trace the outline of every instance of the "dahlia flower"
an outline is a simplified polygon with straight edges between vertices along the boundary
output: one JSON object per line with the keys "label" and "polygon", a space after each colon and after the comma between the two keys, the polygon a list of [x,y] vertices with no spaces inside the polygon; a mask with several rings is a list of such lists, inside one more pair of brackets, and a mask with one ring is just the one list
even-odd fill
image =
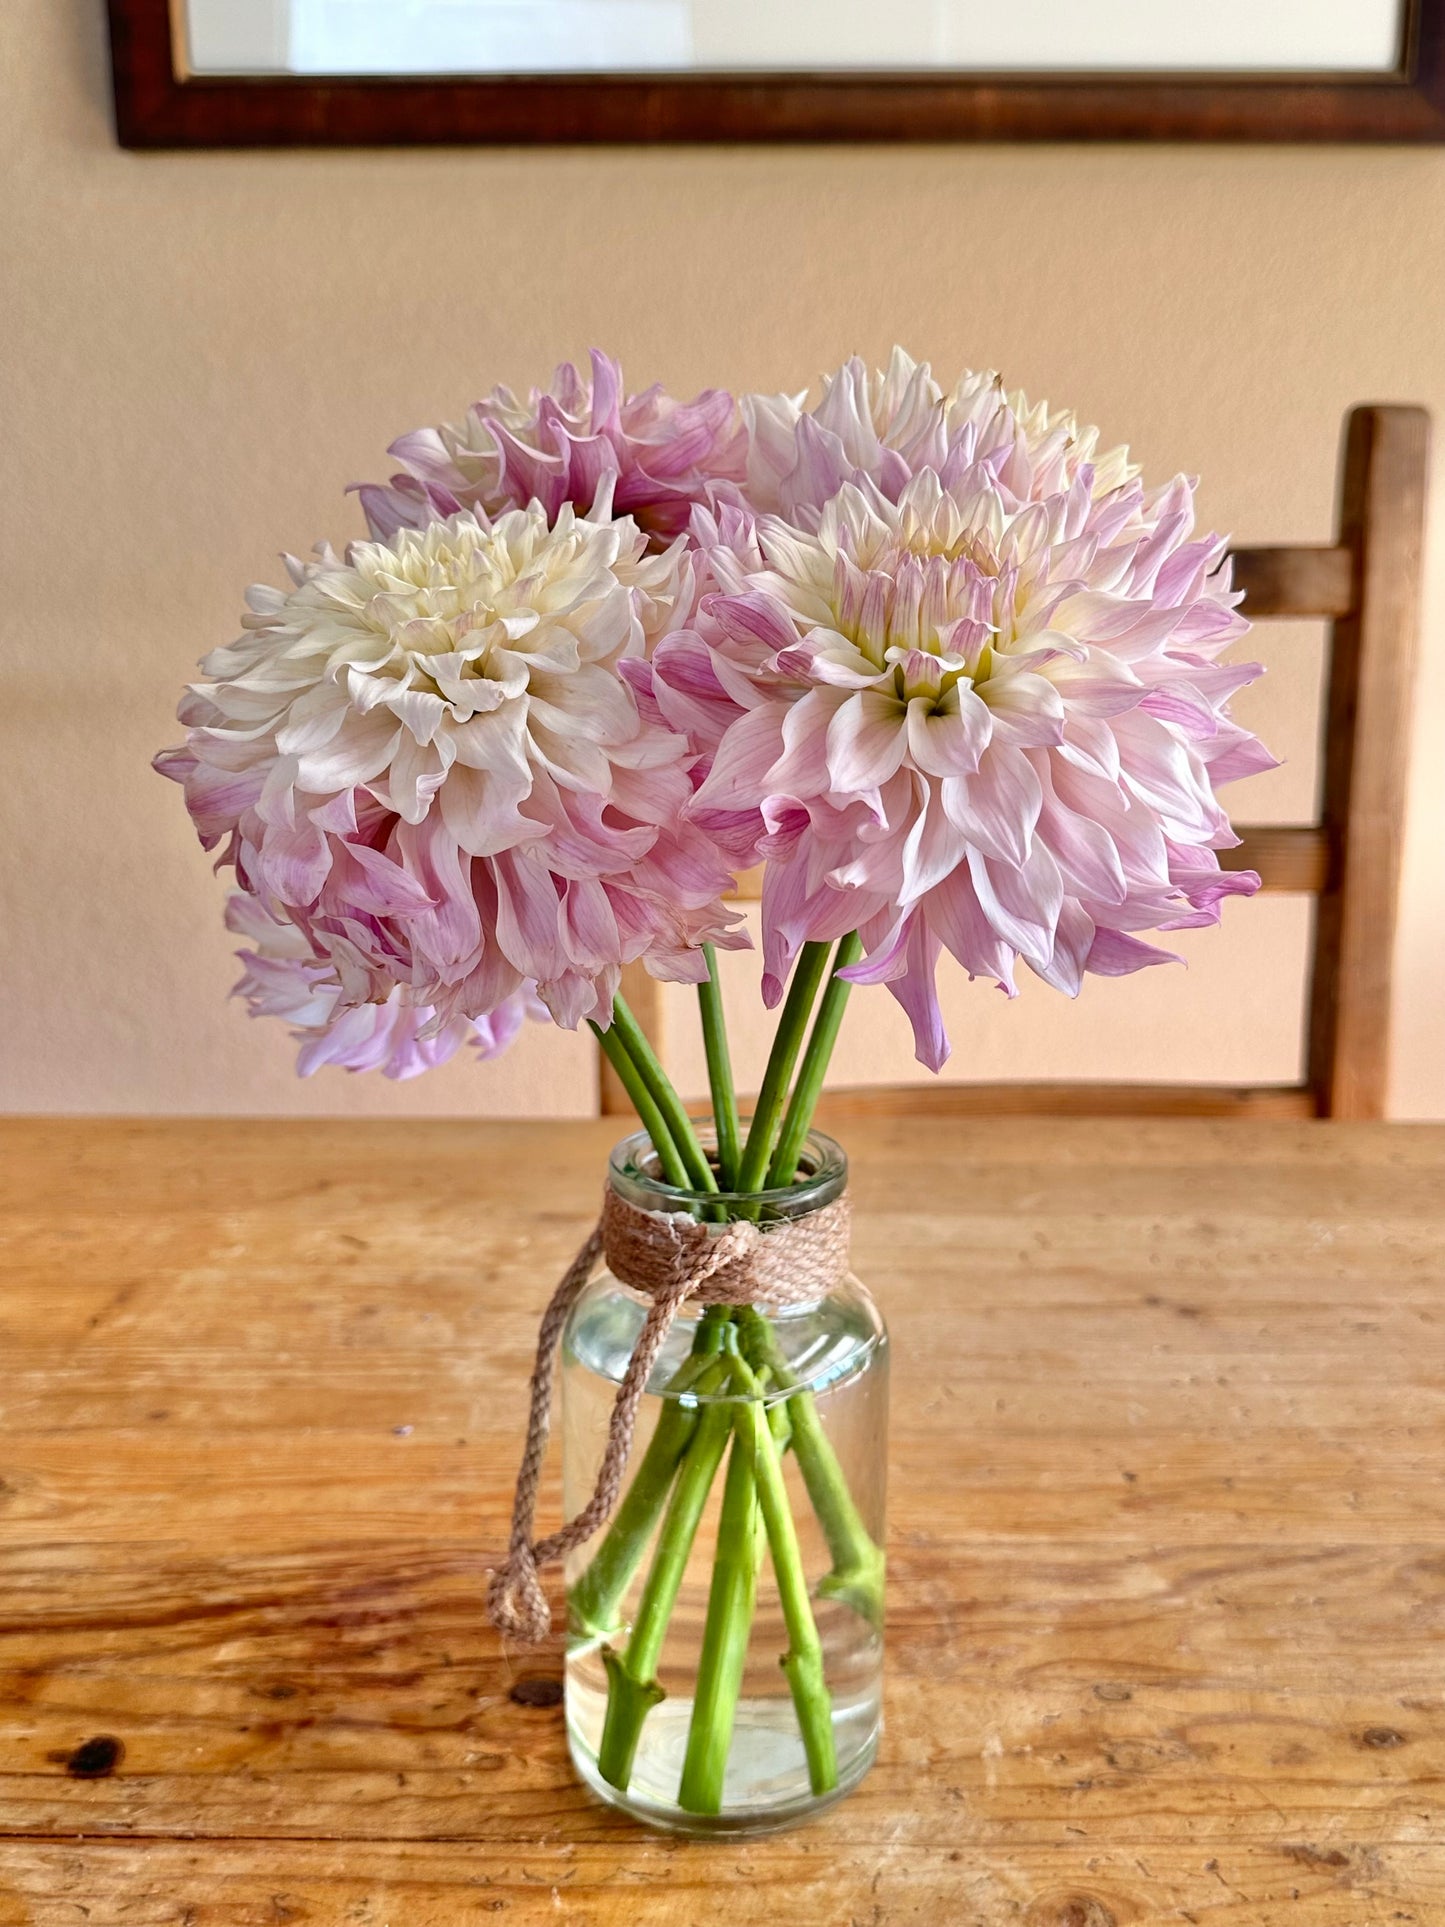
{"label": "dahlia flower", "polygon": [[361,484],[359,494],[372,534],[381,540],[471,507],[490,515],[539,500],[550,522],[567,502],[583,513],[599,514],[604,485],[611,482],[611,513],[630,516],[661,547],[686,529],[693,504],[704,500],[713,484],[743,482],[749,441],[735,401],[724,390],[706,390],[690,402],[676,401],[658,386],[626,397],[620,366],[593,349],[590,379],[568,363],[557,368],[550,391],[533,390],[524,402],[503,386],[472,406],[462,424],[419,429],[398,439],[388,450],[402,466],[387,485]]}
{"label": "dahlia flower", "polygon": [[640,958],[654,974],[692,981],[705,974],[701,943],[739,944],[719,898],[730,877],[705,833],[682,818],[691,790],[686,738],[642,716],[617,665],[688,615],[693,568],[681,542],[655,555],[632,520],[583,520],[565,503],[554,520],[537,504],[490,519],[464,512],[395,537],[291,566],[291,590],[253,589],[245,636],[208,657],[180,712],[188,741],[156,764],[183,785],[198,830],[272,917],[303,932],[316,966],[334,974],[346,1004],[428,1007],[430,1040],[452,1022],[496,1014],[529,983],[559,1023],[608,1022],[622,964]]}
{"label": "dahlia flower", "polygon": [[1261,670],[1217,659],[1248,627],[1235,611],[1221,538],[1193,539],[1193,489],[1184,477],[1147,492],[1122,450],[1094,460],[1096,433],[1004,394],[994,377],[969,376],[946,398],[923,370],[897,357],[888,375],[867,383],[853,363],[830,384],[815,418],[794,413],[792,461],[784,449],[787,409],[770,403],[769,469],[793,519],[728,510],[695,521],[712,579],[695,624],[660,641],[650,667],[632,672],[649,715],[691,734],[701,779],[691,816],[740,861],[766,861],[762,906],[766,998],[775,1003],[800,943],[860,931],[866,956],[843,975],[856,982],[886,982],[910,1015],[920,1060],[936,1070],[948,1054],[933,977],[940,951],[1014,995],[1016,962],[1073,996],[1087,971],[1115,975],[1174,958],[1136,933],[1217,922],[1223,896],[1258,889],[1254,873],[1221,871],[1215,851],[1237,844],[1214,788],[1274,761],[1227,713],[1228,698]]}
{"label": "dahlia flower", "polygon": [[380,1069],[389,1079],[406,1080],[449,1060],[463,1044],[472,1044],[481,1058],[494,1057],[514,1040],[525,1017],[546,1018],[547,1012],[525,988],[488,1013],[477,1018],[455,1017],[439,1023],[431,1007],[403,1004],[401,986],[395,986],[382,1003],[348,1004],[336,968],[317,960],[302,929],[271,916],[257,899],[238,891],[227,900],[226,926],[254,946],[237,953],[245,969],[232,994],[245,998],[251,1016],[276,1016],[291,1025],[298,1045],[297,1074],[308,1077],[327,1063],[352,1071]]}
{"label": "dahlia flower", "polygon": [[895,346],[887,370],[871,373],[857,356],[824,380],[817,406],[804,410],[805,395],[748,395],[739,399],[749,436],[746,487],[740,500],[756,513],[772,512],[815,530],[822,507],[847,482],[870,482],[893,503],[912,475],[927,467],[948,483],[973,463],[989,468],[1022,499],[1044,496],[1061,479],[1060,460],[1071,478],[1085,463],[1093,467],[1093,494],[1101,495],[1138,476],[1125,448],[1098,453],[1098,429],[1081,426],[1071,413],[1028,404],[1022,395],[1005,397],[999,376],[991,371],[967,371],[947,394],[928,368]]}

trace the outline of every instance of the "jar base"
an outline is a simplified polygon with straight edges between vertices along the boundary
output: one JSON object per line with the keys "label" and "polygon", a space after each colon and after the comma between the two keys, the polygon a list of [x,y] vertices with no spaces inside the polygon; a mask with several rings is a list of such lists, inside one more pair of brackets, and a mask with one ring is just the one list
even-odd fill
{"label": "jar base", "polygon": [[792,1707],[789,1702],[769,1699],[739,1702],[722,1812],[715,1815],[689,1813],[661,1791],[662,1784],[678,1784],[691,1714],[690,1702],[663,1705],[649,1716],[647,1771],[634,1773],[633,1783],[625,1793],[602,1779],[594,1755],[576,1721],[568,1719],[568,1744],[574,1767],[587,1787],[606,1803],[651,1826],[692,1837],[722,1839],[777,1831],[796,1826],[827,1810],[859,1784],[875,1760],[882,1721],[873,1709],[867,1730],[860,1735],[857,1716],[839,1722],[839,1784],[822,1796],[797,1783],[796,1760],[801,1751]]}

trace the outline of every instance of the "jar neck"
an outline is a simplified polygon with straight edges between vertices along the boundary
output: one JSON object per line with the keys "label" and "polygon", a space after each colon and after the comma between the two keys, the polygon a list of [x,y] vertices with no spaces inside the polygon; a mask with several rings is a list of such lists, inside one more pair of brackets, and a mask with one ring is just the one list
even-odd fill
{"label": "jar neck", "polygon": [[[809,1133],[800,1154],[797,1179],[790,1185],[746,1194],[729,1191],[708,1192],[670,1185],[662,1178],[658,1157],[646,1132],[636,1132],[615,1146],[609,1159],[609,1184],[615,1193],[637,1208],[666,1213],[682,1212],[717,1223],[744,1216],[762,1225],[800,1220],[834,1202],[847,1189],[847,1155],[834,1140],[819,1132]],[[710,1163],[715,1163],[716,1132],[710,1117],[695,1120],[698,1138]]]}

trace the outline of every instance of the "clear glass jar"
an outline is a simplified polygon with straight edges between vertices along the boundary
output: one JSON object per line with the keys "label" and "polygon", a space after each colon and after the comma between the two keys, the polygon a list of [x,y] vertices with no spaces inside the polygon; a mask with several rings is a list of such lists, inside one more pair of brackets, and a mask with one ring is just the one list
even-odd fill
{"label": "clear glass jar", "polygon": [[[568,1558],[567,1726],[572,1757],[583,1779],[604,1799],[651,1823],[697,1833],[749,1832],[790,1824],[833,1802],[859,1781],[874,1759],[881,1719],[888,1348],[885,1326],[868,1292],[851,1274],[829,1295],[785,1309],[684,1309],[672,1327],[643,1399],[623,1493],[611,1523]],[[604,1270],[580,1295],[562,1339],[564,1517],[577,1513],[593,1491],[618,1386],[643,1323],[649,1301]],[[810,1135],[794,1185],[748,1198],[682,1192],[661,1181],[647,1136],[638,1133],[613,1151],[608,1181],[631,1205],[716,1219],[748,1215],[765,1227],[818,1211],[843,1193],[848,1173],[842,1149],[821,1134]]]}

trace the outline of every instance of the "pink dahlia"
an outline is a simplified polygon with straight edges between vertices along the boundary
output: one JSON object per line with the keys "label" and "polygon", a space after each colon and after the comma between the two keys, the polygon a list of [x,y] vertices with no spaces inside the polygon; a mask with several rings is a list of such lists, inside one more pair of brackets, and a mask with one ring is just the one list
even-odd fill
{"label": "pink dahlia", "polygon": [[[824,395],[840,396],[826,443],[800,426],[796,464],[774,463],[796,520],[731,511],[697,522],[715,586],[691,629],[668,636],[636,679],[659,720],[687,730],[702,756],[693,819],[742,860],[764,860],[765,995],[775,1002],[800,943],[861,931],[866,956],[847,976],[888,985],[911,1016],[920,1059],[936,1070],[948,1055],[933,978],[940,951],[1014,995],[1016,962],[1073,996],[1087,971],[1116,975],[1173,958],[1137,933],[1217,922],[1223,896],[1257,890],[1255,874],[1221,871],[1216,852],[1237,844],[1214,790],[1274,761],[1227,713],[1228,697],[1262,671],[1217,659],[1248,627],[1236,612],[1221,538],[1193,538],[1193,487],[1184,477],[1147,492],[1122,451],[1094,460],[1095,433],[1005,396],[994,378],[967,377],[950,399],[899,366],[871,387],[850,367]],[[847,463],[849,476],[820,503],[811,502]]]}
{"label": "pink dahlia", "polygon": [[724,390],[706,390],[690,402],[675,401],[658,386],[625,396],[619,364],[593,349],[590,379],[568,363],[557,368],[550,391],[533,390],[524,402],[504,387],[472,406],[462,424],[422,429],[401,437],[388,450],[402,465],[388,485],[362,485],[358,491],[373,535],[387,541],[402,527],[416,528],[471,507],[492,515],[539,500],[550,522],[567,502],[581,513],[594,513],[605,485],[611,484],[611,513],[630,516],[661,547],[686,529],[692,508],[717,484],[738,483],[745,477],[748,440],[736,403]]}
{"label": "pink dahlia", "polygon": [[484,1016],[440,1019],[431,1007],[404,1003],[400,985],[393,988],[383,1002],[350,1004],[334,965],[317,959],[303,930],[271,916],[257,899],[238,891],[227,900],[226,926],[254,946],[237,952],[245,970],[233,993],[244,998],[252,1016],[276,1016],[289,1024],[299,1046],[297,1073],[308,1077],[328,1063],[353,1072],[380,1069],[389,1079],[406,1080],[449,1060],[463,1045],[471,1044],[482,1059],[497,1055],[515,1039],[525,1017],[546,1018],[546,1011],[525,987]]}
{"label": "pink dahlia", "polygon": [[822,382],[821,398],[810,410],[802,406],[807,396],[749,395],[739,401],[750,434],[745,501],[755,512],[772,512],[814,530],[822,509],[846,482],[869,483],[893,503],[914,473],[931,468],[947,485],[976,463],[992,471],[1022,499],[1045,496],[1086,463],[1094,467],[1093,493],[1101,494],[1137,475],[1124,448],[1097,453],[1098,429],[1080,426],[1072,414],[1028,405],[1023,395],[1005,396],[1000,376],[991,371],[965,371],[951,391],[945,391],[924,364],[895,347],[887,370],[874,372],[856,355]]}
{"label": "pink dahlia", "polygon": [[553,522],[539,503],[490,520],[467,512],[305,565],[293,564],[291,590],[253,589],[245,636],[208,657],[180,712],[188,740],[156,763],[183,786],[199,832],[272,918],[302,931],[316,968],[335,974],[347,1006],[426,1007],[426,1036],[498,1013],[530,985],[559,1023],[608,1022],[622,966],[638,958],[656,975],[694,981],[705,974],[701,943],[740,944],[720,897],[730,878],[706,834],[685,819],[691,755],[685,736],[642,715],[618,667],[689,615],[693,565],[681,542],[656,555],[630,519],[586,521],[565,504]]}

